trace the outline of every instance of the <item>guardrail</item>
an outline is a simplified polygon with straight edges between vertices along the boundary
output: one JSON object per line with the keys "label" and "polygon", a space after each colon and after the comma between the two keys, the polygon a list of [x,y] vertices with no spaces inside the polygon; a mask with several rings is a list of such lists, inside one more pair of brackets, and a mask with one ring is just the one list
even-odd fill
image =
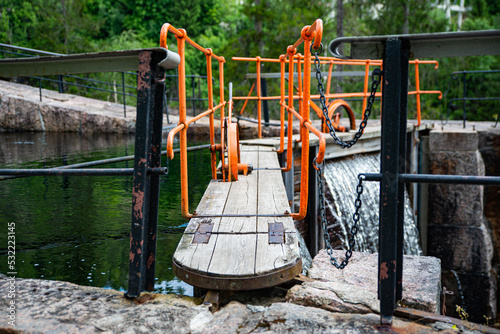
{"label": "guardrail", "polygon": [[[447,90],[444,96],[446,97],[450,90],[452,83],[457,79],[461,78],[462,86],[462,98],[453,98],[448,102],[447,107],[447,112],[445,121],[442,123],[446,124],[449,119],[451,110],[457,110],[460,108],[453,103],[457,101],[462,101],[462,111],[463,129],[466,125],[467,115],[467,101],[493,101],[500,100],[500,96],[496,97],[476,97],[468,96],[468,87],[470,87],[467,83],[468,75],[483,75],[497,73],[495,74],[500,74],[500,70],[483,70],[469,71],[463,70],[465,71],[456,71],[451,74]],[[498,110],[495,123],[492,127],[496,127],[500,118],[500,112]]]}
{"label": "guardrail", "polygon": [[[115,96],[115,101],[117,101],[117,96],[121,96],[125,118],[127,114],[126,109],[127,104],[126,97],[136,99],[137,84],[134,85],[126,84],[128,77],[133,76],[133,82],[137,83],[137,72],[125,71],[120,71],[121,83],[111,82],[72,75],[57,75],[56,79],[48,77],[36,76],[29,77],[38,80],[39,93],[40,101],[42,101],[42,81],[56,84],[59,93],[66,93],[65,85],[71,86],[109,93]],[[17,46],[8,44],[0,43],[0,54],[5,58],[32,58],[42,56],[64,56],[64,54]],[[208,100],[205,98],[201,98],[201,79],[206,79],[206,76],[194,75],[186,75],[186,78],[191,79],[191,97],[185,100],[192,102],[193,118],[196,114],[197,104],[199,109],[203,108],[200,104]],[[165,93],[164,100],[164,112],[167,116],[167,122],[170,123],[169,118],[168,101],[179,101],[178,97],[169,97]],[[165,78],[172,78],[174,83],[178,76],[177,74],[167,74]],[[198,86],[198,94],[195,93]],[[68,78],[71,80],[64,80]]]}

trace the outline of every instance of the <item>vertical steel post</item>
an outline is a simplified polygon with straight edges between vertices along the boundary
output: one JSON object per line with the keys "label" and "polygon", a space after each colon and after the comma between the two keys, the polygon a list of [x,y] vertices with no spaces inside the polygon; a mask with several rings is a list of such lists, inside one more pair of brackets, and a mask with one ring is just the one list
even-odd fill
{"label": "vertical steel post", "polygon": [[123,72],[121,72],[122,80],[122,90],[123,100],[124,116],[126,119],[126,98],[125,81],[125,73]]}
{"label": "vertical steel post", "polygon": [[[408,149],[407,144],[407,107],[408,85],[409,61],[409,42],[404,40],[401,41],[400,64],[400,69],[399,71],[401,76],[400,83],[400,106],[399,113],[400,117],[399,130],[399,173],[403,174],[407,173],[406,160],[407,156],[406,154]],[[398,215],[396,223],[397,223],[397,251],[396,274],[396,301],[402,300],[403,259],[404,231],[405,210],[404,209],[404,198],[405,183],[398,183]]]}
{"label": "vertical steel post", "polygon": [[382,325],[391,325],[396,302],[396,283],[397,249],[398,190],[400,130],[401,86],[401,41],[396,38],[389,38],[386,43],[383,63],[384,69],[383,83],[382,114],[381,159],[381,170],[382,178],[380,186],[380,217],[379,240],[379,292],[381,319]]}
{"label": "vertical steel post", "polygon": [[[269,116],[268,100],[262,100],[264,111],[264,121],[266,125],[267,126],[268,126],[270,121]],[[267,82],[265,78],[261,77],[261,81],[262,97],[267,97]]]}
{"label": "vertical steel post", "polygon": [[192,95],[193,110],[193,114],[192,115],[193,117],[196,116],[196,107],[195,90],[195,77],[193,76],[191,76]]}
{"label": "vertical steel post", "polygon": [[467,93],[466,84],[466,71],[463,71],[463,79],[462,77],[463,83],[463,98],[462,102],[463,112],[463,128],[467,127],[466,126],[466,97]]}
{"label": "vertical steel post", "polygon": [[62,75],[58,75],[58,83],[59,93],[64,93],[64,83],[63,79],[64,80]]}
{"label": "vertical steel post", "polygon": [[154,287],[154,276],[155,266],[159,193],[159,176],[148,174],[148,168],[160,167],[161,160],[162,107],[164,91],[164,70],[158,67],[159,57],[151,51],[144,51],[139,54],[139,66],[137,87],[137,111],[133,190],[132,215],[129,266],[129,284],[126,296],[130,298],[137,297],[144,290],[152,291]]}
{"label": "vertical steel post", "polygon": [[310,146],[309,165],[309,189],[308,204],[306,220],[308,224],[309,244],[309,251],[313,257],[318,254],[319,250],[325,248],[322,236],[323,236],[318,220],[319,204],[319,198],[317,178],[317,171],[314,167],[314,160],[318,153],[318,146]]}

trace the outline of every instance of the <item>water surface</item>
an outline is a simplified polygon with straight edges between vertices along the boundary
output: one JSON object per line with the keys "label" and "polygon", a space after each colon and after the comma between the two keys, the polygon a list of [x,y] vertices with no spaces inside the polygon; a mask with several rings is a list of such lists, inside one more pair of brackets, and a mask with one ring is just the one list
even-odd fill
{"label": "water surface", "polygon": [[[132,176],[39,176],[0,181],[0,255],[6,258],[8,223],[14,222],[16,227],[16,265],[17,277],[62,280],[84,285],[112,288],[126,292],[128,283],[129,241],[132,201]],[[120,135],[92,135],[61,133],[0,133],[0,168],[45,168],[134,154],[134,137]],[[155,291],[165,293],[173,292],[191,295],[193,288],[174,277],[172,270],[172,256],[186,224],[180,213],[179,155],[172,161],[168,162],[163,157],[162,166],[169,166],[169,174],[161,177]],[[210,156],[208,150],[189,152],[189,198],[191,210],[195,208],[202,196],[211,178],[210,169]],[[133,161],[97,166],[97,168],[133,168]],[[0,261],[0,272],[8,273],[7,261]]]}

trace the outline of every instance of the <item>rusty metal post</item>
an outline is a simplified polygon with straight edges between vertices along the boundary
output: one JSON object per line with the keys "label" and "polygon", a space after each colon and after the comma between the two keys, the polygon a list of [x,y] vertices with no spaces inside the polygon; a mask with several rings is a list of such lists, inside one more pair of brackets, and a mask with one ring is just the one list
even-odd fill
{"label": "rusty metal post", "polygon": [[[409,52],[410,46],[407,40],[401,40],[400,67],[399,71],[401,76],[400,87],[400,107],[399,111],[400,115],[399,134],[399,173],[403,174],[407,173],[407,154],[407,107],[408,85],[409,63]],[[404,229],[405,212],[404,207],[404,198],[405,184],[402,182],[398,182],[398,217],[396,222],[397,224],[397,255],[396,278],[396,301],[402,300],[403,261]]]}
{"label": "rusty metal post", "polygon": [[314,161],[318,153],[318,146],[311,146],[310,150],[308,170],[309,176],[309,190],[307,214],[305,219],[308,223],[309,245],[309,250],[313,258],[320,250],[325,248],[324,240],[322,230],[318,219],[319,207],[319,198],[317,178],[317,171],[314,167]]}
{"label": "rusty metal post", "polygon": [[396,278],[397,256],[397,243],[398,195],[399,159],[401,104],[401,41],[396,38],[389,38],[386,43],[384,61],[384,72],[383,83],[381,155],[381,170],[382,178],[380,186],[380,218],[379,241],[379,295],[381,310],[381,324],[391,326],[393,313],[396,305]]}
{"label": "rusty metal post", "polygon": [[164,89],[164,70],[156,65],[163,59],[151,51],[140,52],[139,63],[137,93],[137,112],[134,167],[132,213],[129,266],[129,282],[126,297],[133,298],[139,296],[143,290],[153,291],[154,283],[159,195],[159,176],[146,173],[149,168],[161,167],[161,155],[162,113]]}

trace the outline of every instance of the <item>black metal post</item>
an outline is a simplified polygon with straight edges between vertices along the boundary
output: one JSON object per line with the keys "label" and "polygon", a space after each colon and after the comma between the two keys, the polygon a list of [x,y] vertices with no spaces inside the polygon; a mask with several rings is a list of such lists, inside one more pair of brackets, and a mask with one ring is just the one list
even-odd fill
{"label": "black metal post", "polygon": [[58,75],[58,83],[59,93],[64,93],[63,78],[63,76],[62,75]]}
{"label": "black metal post", "polygon": [[466,88],[466,71],[464,71],[463,74],[463,98],[462,102],[463,114],[463,128],[467,127],[466,126],[466,97],[467,93]]}
{"label": "black metal post", "polygon": [[123,72],[121,72],[122,78],[122,90],[123,100],[124,116],[126,119],[126,99],[125,82],[125,73]]}
{"label": "black metal post", "polygon": [[137,113],[134,169],[132,215],[129,266],[129,284],[126,296],[130,298],[137,297],[144,290],[152,291],[154,287],[154,278],[156,251],[156,242],[159,196],[159,175],[148,175],[147,169],[160,167],[161,149],[162,115],[162,106],[164,91],[164,70],[156,66],[160,60],[151,50],[139,53],[139,64],[137,92]]}
{"label": "black metal post", "polygon": [[318,153],[318,146],[311,146],[309,154],[309,171],[308,202],[307,215],[305,219],[308,224],[309,246],[309,250],[313,258],[318,253],[320,249],[324,248],[322,233],[318,220],[319,204],[319,197],[317,179],[317,172],[314,166],[314,159]]}
{"label": "black metal post", "polygon": [[193,75],[191,78],[192,91],[193,105],[193,117],[196,116],[196,107],[195,90],[195,78]]}
{"label": "black metal post", "polygon": [[[407,172],[406,168],[407,156],[407,107],[408,85],[409,55],[409,43],[406,39],[401,41],[400,64],[400,73],[401,77],[400,82],[400,107],[399,112],[400,116],[399,135],[399,174],[403,174]],[[398,186],[398,217],[396,221],[397,225],[397,242],[396,246],[397,251],[396,274],[396,302],[402,299],[403,262],[404,228],[405,213],[404,206],[404,200],[405,184],[399,181]]]}
{"label": "black metal post", "polygon": [[397,239],[398,199],[398,180],[400,152],[399,147],[400,143],[401,87],[401,41],[396,38],[389,38],[386,43],[383,62],[384,74],[383,78],[382,109],[381,164],[382,178],[380,188],[380,218],[379,241],[379,292],[381,319],[382,325],[391,325],[396,302],[396,278],[397,256]]}
{"label": "black metal post", "polygon": [[[263,103],[264,115],[264,121],[266,125],[269,125],[270,120],[269,117],[268,101],[267,100],[263,100],[262,103]],[[263,97],[267,97],[267,84],[266,79],[261,77],[261,83],[262,95]]]}

